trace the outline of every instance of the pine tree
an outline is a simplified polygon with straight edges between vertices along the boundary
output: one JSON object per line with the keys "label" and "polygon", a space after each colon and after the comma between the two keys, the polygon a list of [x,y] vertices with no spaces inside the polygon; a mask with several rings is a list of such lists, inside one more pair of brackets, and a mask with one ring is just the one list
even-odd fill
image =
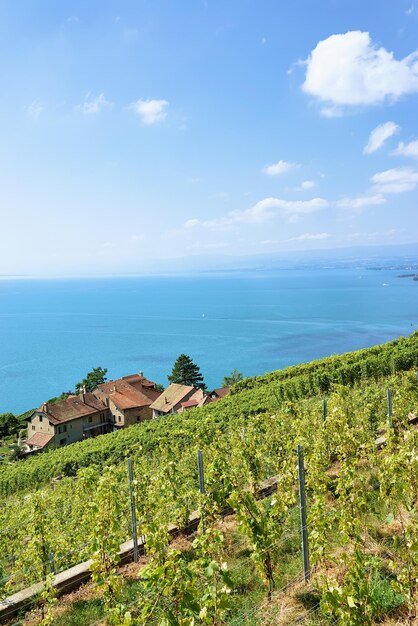
{"label": "pine tree", "polygon": [[169,382],[191,386],[201,389],[205,391],[206,387],[204,380],[199,368],[188,355],[181,354],[174,363],[171,374],[168,377]]}
{"label": "pine tree", "polygon": [[222,387],[230,387],[236,383],[242,380],[243,380],[243,374],[240,372],[235,368],[229,376],[225,376],[222,383]]}

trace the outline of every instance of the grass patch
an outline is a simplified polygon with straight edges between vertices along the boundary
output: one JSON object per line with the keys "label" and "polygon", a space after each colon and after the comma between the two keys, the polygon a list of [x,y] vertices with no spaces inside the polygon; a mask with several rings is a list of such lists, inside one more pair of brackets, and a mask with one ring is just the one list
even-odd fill
{"label": "grass patch", "polygon": [[403,595],[397,592],[392,586],[390,576],[381,571],[376,571],[372,583],[371,596],[376,606],[379,607],[375,614],[375,619],[380,619],[388,615],[393,612],[405,603],[405,599]]}
{"label": "grass patch", "polygon": [[99,598],[94,599],[80,600],[71,605],[71,607],[53,620],[53,626],[85,626],[104,617],[104,606]]}

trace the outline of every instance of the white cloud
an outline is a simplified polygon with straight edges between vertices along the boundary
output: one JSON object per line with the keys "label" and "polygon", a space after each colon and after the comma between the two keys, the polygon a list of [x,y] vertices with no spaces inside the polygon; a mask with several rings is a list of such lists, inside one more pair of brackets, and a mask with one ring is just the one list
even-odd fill
{"label": "white cloud", "polygon": [[418,140],[414,140],[406,144],[402,142],[399,143],[397,148],[393,152],[392,154],[399,156],[414,157],[418,158]]}
{"label": "white cloud", "polygon": [[200,220],[196,218],[189,220],[184,223],[183,227],[188,230],[195,228],[202,228],[210,230],[226,230],[240,224],[259,224],[269,221],[274,218],[279,214],[289,218],[300,215],[313,213],[327,207],[329,202],[322,198],[314,198],[310,200],[306,200],[289,201],[273,197],[269,197],[258,202],[248,209],[229,212],[226,216],[209,220]]}
{"label": "white cloud", "polygon": [[343,116],[343,111],[340,107],[332,106],[327,106],[329,107],[325,107],[321,108],[320,113],[322,117],[331,118],[339,118]]}
{"label": "white cloud", "polygon": [[113,103],[106,100],[105,95],[102,93],[95,98],[90,98],[91,94],[89,92],[85,98],[84,102],[76,107],[76,110],[80,111],[86,115],[96,114],[100,112],[105,109],[109,109],[113,107]]}
{"label": "white cloud", "polygon": [[365,233],[358,232],[349,234],[347,235],[347,239],[352,240],[367,240],[365,241],[374,240],[379,240],[385,237],[391,237],[397,233],[402,231],[395,229],[390,229],[390,230]]}
{"label": "white cloud", "polygon": [[39,99],[36,99],[31,102],[27,109],[27,115],[36,121],[44,110],[44,106],[42,104]]}
{"label": "white cloud", "polygon": [[308,191],[316,187],[317,183],[315,181],[311,180],[307,180],[302,182],[299,186],[292,188],[288,188],[289,191],[298,192]]}
{"label": "white cloud", "polygon": [[279,240],[265,240],[260,243],[266,245],[284,243],[302,241],[306,241],[325,240],[330,238],[332,236],[328,233],[324,232],[315,234],[311,233],[305,233],[298,236],[292,237],[287,239]]}
{"label": "white cloud", "polygon": [[[395,59],[393,54],[382,47],[377,47],[371,40],[368,32],[350,31],[344,34],[335,34],[319,42],[306,61],[306,74],[302,89],[322,102],[328,102],[338,106],[372,105],[382,103],[388,99],[395,101],[405,94],[418,92],[418,50],[400,60]],[[326,109],[321,112],[325,114]]]}
{"label": "white cloud", "polygon": [[203,243],[199,241],[195,242],[194,242],[188,246],[187,245],[187,249],[192,250],[215,250],[230,247],[230,244],[225,242],[221,242]]}
{"label": "white cloud", "polygon": [[377,173],[371,178],[372,183],[375,183],[373,189],[378,193],[388,194],[389,193],[401,193],[414,189],[418,183],[418,170],[408,167],[404,167],[402,168],[395,168]]}
{"label": "white cloud", "polygon": [[167,109],[170,103],[166,100],[160,99],[161,100],[153,99],[144,100],[140,99],[130,105],[130,107],[140,118],[143,124],[148,125],[152,125],[162,121],[167,117]]}
{"label": "white cloud", "polygon": [[371,132],[367,143],[363,150],[363,153],[370,154],[382,147],[385,141],[399,131],[399,126],[392,121],[388,121],[390,122],[383,123],[378,126]]}
{"label": "white cloud", "polygon": [[298,164],[287,162],[280,159],[277,163],[266,166],[262,169],[262,172],[269,175],[281,175],[286,173],[293,169],[297,168]]}
{"label": "white cloud", "polygon": [[197,230],[220,231],[227,231],[235,228],[242,224],[261,224],[269,221],[280,215],[284,217],[290,222],[296,221],[300,216],[313,213],[321,210],[329,206],[328,201],[322,198],[315,198],[308,200],[301,200],[289,201],[273,197],[269,197],[262,200],[247,209],[231,211],[222,217],[205,220],[196,218],[192,218],[183,223],[180,228],[168,230],[161,234],[163,239],[170,239],[184,236],[188,233],[196,232]]}
{"label": "white cloud", "polygon": [[287,214],[306,214],[315,212],[328,206],[328,202],[322,198],[314,198],[310,200],[303,200],[289,201],[272,197],[261,200],[251,208],[241,212],[239,211],[233,212],[238,215],[243,214],[250,214],[265,210],[272,210],[270,209],[281,210]]}
{"label": "white cloud", "polygon": [[330,238],[332,236],[328,233],[324,232],[323,233],[319,233],[315,234],[311,233],[305,233],[285,240],[286,242],[299,241],[320,240],[325,240]]}
{"label": "white cloud", "polygon": [[315,187],[316,185],[316,183],[314,181],[310,180],[306,180],[301,183],[301,189],[304,190],[309,190]]}
{"label": "white cloud", "polygon": [[344,208],[356,210],[360,210],[369,206],[374,206],[383,204],[387,201],[382,194],[378,193],[377,194],[354,197],[347,197],[340,200],[335,204],[340,208]]}
{"label": "white cloud", "polygon": [[196,218],[195,218],[187,220],[184,224],[184,228],[189,229],[191,229],[198,225],[199,225],[200,221]]}
{"label": "white cloud", "polygon": [[310,200],[303,200],[289,201],[273,197],[269,197],[262,200],[246,210],[239,211],[239,210],[229,213],[228,219],[235,223],[259,223],[267,221],[275,217],[278,212],[282,213],[286,216],[308,214],[313,213],[326,207],[328,203],[325,199],[319,198],[314,198]]}

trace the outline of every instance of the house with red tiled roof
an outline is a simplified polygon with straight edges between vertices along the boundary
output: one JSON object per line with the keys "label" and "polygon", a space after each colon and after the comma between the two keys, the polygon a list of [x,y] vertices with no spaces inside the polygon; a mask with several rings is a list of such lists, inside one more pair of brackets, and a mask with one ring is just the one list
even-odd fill
{"label": "house with red tiled roof", "polygon": [[58,447],[79,441],[85,438],[110,432],[112,428],[108,415],[108,410],[105,404],[99,400],[90,392],[83,392],[77,395],[71,395],[64,399],[52,403],[50,402],[44,403],[28,417],[28,436],[25,445],[27,451],[39,450],[54,445]]}
{"label": "house with red tiled roof", "polygon": [[191,397],[193,398],[185,402],[181,402],[181,405],[177,412],[181,413],[191,408],[197,408],[205,405],[209,403],[213,402],[212,398],[206,394],[202,394],[201,398],[199,393],[194,396]]}
{"label": "house with red tiled roof", "polygon": [[146,379],[141,373],[127,376],[98,385],[93,391],[94,396],[105,404],[109,411],[114,427],[119,428],[132,425],[152,418],[152,412],[151,405],[160,395],[155,383]]}
{"label": "house with red tiled roof", "polygon": [[98,386],[91,392],[83,392],[77,395],[70,395],[66,398],[55,402],[44,403],[28,417],[28,436],[25,446],[27,452],[43,449],[47,447],[67,445],[91,436],[108,433],[116,429],[134,424],[152,418],[152,410],[150,406],[160,395],[155,383],[146,379],[141,373],[127,376],[115,381],[110,381]]}
{"label": "house with red tiled roof", "polygon": [[223,398],[227,396],[230,392],[230,388],[228,387],[224,387],[220,388],[216,388],[210,393],[210,397],[214,400],[218,400]]}

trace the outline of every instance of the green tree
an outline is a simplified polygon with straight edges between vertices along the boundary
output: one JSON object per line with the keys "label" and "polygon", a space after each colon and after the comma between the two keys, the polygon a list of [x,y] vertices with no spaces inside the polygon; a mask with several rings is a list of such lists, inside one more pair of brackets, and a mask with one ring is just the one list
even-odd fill
{"label": "green tree", "polygon": [[229,376],[225,376],[223,379],[222,383],[222,387],[230,387],[234,384],[242,380],[243,380],[243,374],[240,372],[235,368],[231,373]]}
{"label": "green tree", "polygon": [[81,382],[76,383],[75,388],[77,393],[81,391],[84,388],[89,392],[93,390],[96,386],[105,382],[106,378],[107,368],[97,367],[92,369]]}
{"label": "green tree", "polygon": [[71,391],[67,391],[69,392],[63,392],[58,396],[53,397],[48,400],[48,404],[53,404],[57,402],[59,402],[66,399],[71,395],[74,393]]}
{"label": "green tree", "polygon": [[4,413],[0,415],[0,438],[6,437],[12,435],[17,434],[22,425],[17,416],[11,413]]}
{"label": "green tree", "polygon": [[174,363],[171,374],[168,377],[169,382],[191,386],[201,389],[205,391],[206,387],[204,380],[199,368],[188,355],[181,354]]}

